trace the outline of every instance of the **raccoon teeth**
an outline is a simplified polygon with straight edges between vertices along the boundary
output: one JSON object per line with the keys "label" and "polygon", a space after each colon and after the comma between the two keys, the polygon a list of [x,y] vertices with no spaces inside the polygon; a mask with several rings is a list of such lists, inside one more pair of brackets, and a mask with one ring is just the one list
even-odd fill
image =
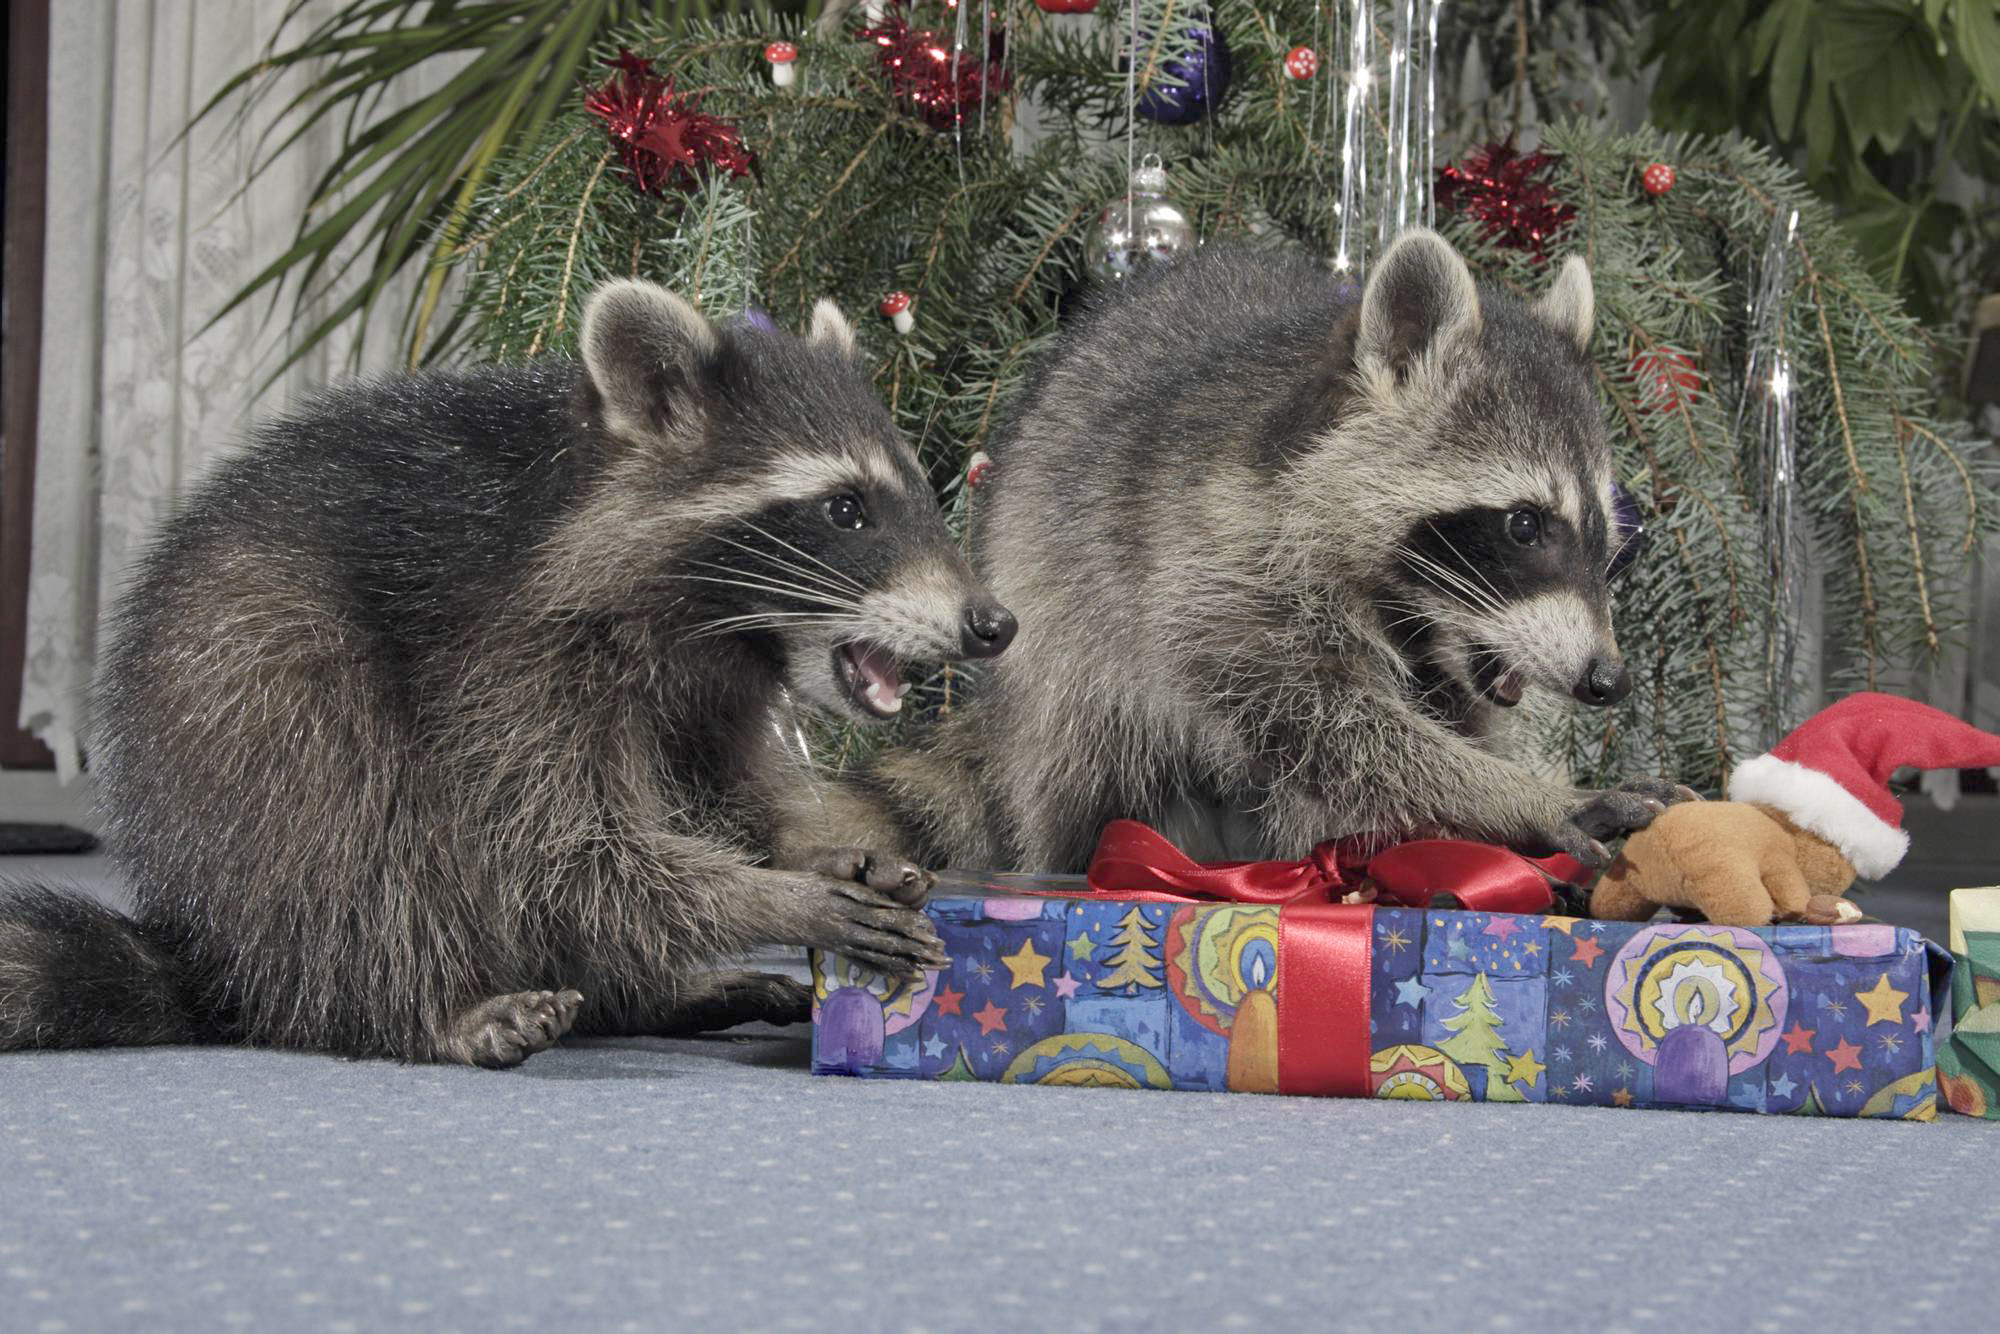
{"label": "raccoon teeth", "polygon": [[888,649],[868,641],[856,641],[843,645],[837,652],[837,666],[855,701],[881,718],[900,712],[903,696],[909,688],[900,680],[900,668],[895,656]]}
{"label": "raccoon teeth", "polygon": [[912,688],[911,684],[906,681],[898,684],[895,693],[898,700],[909,694]]}
{"label": "raccoon teeth", "polygon": [[1493,693],[1504,705],[1513,706],[1520,701],[1523,691],[1523,683],[1519,671],[1509,671],[1494,681]]}

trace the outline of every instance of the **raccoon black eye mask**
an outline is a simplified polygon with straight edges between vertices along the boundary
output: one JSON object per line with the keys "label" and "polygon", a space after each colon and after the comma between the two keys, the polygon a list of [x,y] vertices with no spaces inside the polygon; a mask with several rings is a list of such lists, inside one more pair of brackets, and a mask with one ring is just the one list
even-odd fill
{"label": "raccoon black eye mask", "polygon": [[819,946],[894,975],[944,962],[921,903],[930,882],[863,805],[812,783],[785,746],[799,707],[869,723],[900,707],[903,663],[999,655],[1015,623],[965,563],[916,462],[865,380],[846,319],[822,302],[804,339],[761,327],[717,328],[681,298],[647,284],[621,281],[592,294],[581,325],[580,358],[351,384],[260,430],[167,524],[120,609],[98,684],[93,760],[117,858],[138,906],[131,920],[53,890],[0,895],[0,1048],[236,1040],[418,1061],[513,1065],[572,1031],[636,1035],[805,1018],[810,996],[793,980],[712,966],[765,942]]}
{"label": "raccoon black eye mask", "polygon": [[1198,860],[1294,858],[1323,839],[1356,833],[1438,832],[1601,859],[1603,838],[1644,825],[1682,790],[1655,779],[1581,792],[1504,758],[1494,736],[1508,708],[1535,688],[1606,708],[1629,687],[1613,628],[1610,582],[1635,556],[1636,515],[1621,509],[1587,355],[1594,305],[1588,268],[1572,257],[1531,302],[1477,287],[1463,260],[1434,233],[1412,231],[1383,253],[1356,297],[1323,261],[1214,244],[1119,287],[1057,340],[991,446],[998,482],[980,491],[972,523],[976,562],[1029,631],[935,730],[882,756],[870,780],[920,849],[965,864],[1081,871],[1109,818],[1143,819]]}

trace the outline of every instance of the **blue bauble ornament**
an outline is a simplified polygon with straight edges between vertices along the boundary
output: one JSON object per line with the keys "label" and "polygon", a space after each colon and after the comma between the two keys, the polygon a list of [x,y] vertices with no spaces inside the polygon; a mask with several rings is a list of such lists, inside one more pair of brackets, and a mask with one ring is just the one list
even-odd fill
{"label": "blue bauble ornament", "polygon": [[[1160,61],[1157,69],[1168,78],[1156,77],[1135,103],[1139,114],[1162,124],[1179,125],[1195,122],[1221,102],[1229,85],[1231,70],[1228,49],[1219,30],[1206,26],[1192,26],[1185,31],[1192,46],[1182,57]],[[1140,46],[1142,52],[1150,42],[1142,32]]]}

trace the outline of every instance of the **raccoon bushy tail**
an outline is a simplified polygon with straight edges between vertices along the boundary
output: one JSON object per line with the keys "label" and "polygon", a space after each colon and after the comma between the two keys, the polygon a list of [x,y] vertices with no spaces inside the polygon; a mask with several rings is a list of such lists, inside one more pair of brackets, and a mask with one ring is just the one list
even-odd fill
{"label": "raccoon bushy tail", "polygon": [[212,1026],[202,1021],[190,1005],[184,963],[166,943],[151,936],[141,924],[81,895],[39,887],[0,887],[0,1050],[190,1043],[218,1040]]}

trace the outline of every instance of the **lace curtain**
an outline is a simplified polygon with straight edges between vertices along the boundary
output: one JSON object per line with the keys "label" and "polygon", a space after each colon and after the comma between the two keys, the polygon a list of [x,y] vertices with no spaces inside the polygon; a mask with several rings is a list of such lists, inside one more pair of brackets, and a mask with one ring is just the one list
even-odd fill
{"label": "lace curtain", "polygon": [[[276,308],[260,298],[205,328],[229,297],[286,247],[332,145],[333,126],[319,126],[246,189],[261,135],[267,151],[289,127],[273,130],[271,118],[308,74],[301,69],[240,119],[241,103],[221,108],[185,139],[179,135],[195,112],[235,73],[264,54],[288,6],[275,0],[92,0],[51,5],[49,157],[40,411],[27,646],[20,723],[48,744],[66,781],[79,770],[84,705],[99,637],[99,622],[155,525],[203,469],[240,439],[245,426],[349,370],[353,338],[331,340],[266,387],[294,337],[289,293]],[[397,349],[391,318],[402,293],[392,291],[378,314],[365,366],[389,365]],[[450,71],[425,70],[421,83],[391,90],[407,98],[440,84]],[[331,7],[317,0],[292,19],[310,26]]]}

